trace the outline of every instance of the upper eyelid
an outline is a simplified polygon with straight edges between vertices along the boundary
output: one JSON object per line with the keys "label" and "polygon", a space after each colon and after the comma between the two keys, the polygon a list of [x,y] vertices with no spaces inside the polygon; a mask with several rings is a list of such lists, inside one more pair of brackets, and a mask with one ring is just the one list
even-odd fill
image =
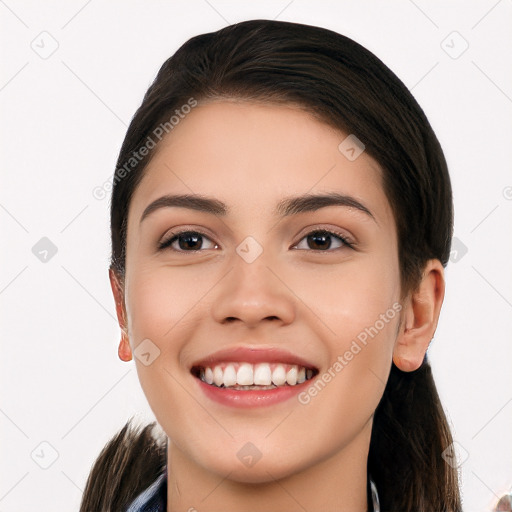
{"label": "upper eyelid", "polygon": [[355,244],[354,238],[351,234],[343,232],[344,230],[326,226],[320,225],[312,225],[314,226],[309,226],[303,229],[297,243],[301,241],[305,237],[312,233],[317,232],[327,232],[332,235],[338,237],[347,241],[346,243]]}
{"label": "upper eyelid", "polygon": [[[213,239],[210,235],[199,229],[187,228],[183,229],[179,229],[175,231],[171,230],[169,235],[163,237],[158,243],[159,248],[164,245],[168,245],[173,240],[173,243],[180,235],[188,233],[195,233],[205,238],[207,238],[216,245],[219,245]],[[178,252],[193,252],[191,251],[175,251]]]}
{"label": "upper eyelid", "polygon": [[[345,235],[337,232],[335,230],[327,228],[314,228],[309,230],[299,238],[298,242],[293,245],[293,247],[297,246],[301,241],[312,233],[319,232],[325,232],[329,235],[339,239],[344,245],[350,248],[354,248],[356,244],[351,239],[351,237]],[[320,251],[316,251],[312,249],[306,252],[322,252],[326,253],[331,252],[334,250]],[[299,250],[304,250],[303,248]]]}

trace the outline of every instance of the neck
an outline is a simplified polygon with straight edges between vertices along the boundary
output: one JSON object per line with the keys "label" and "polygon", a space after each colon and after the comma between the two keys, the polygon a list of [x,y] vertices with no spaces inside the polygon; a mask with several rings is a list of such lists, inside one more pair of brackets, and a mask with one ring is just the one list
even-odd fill
{"label": "neck", "polygon": [[253,511],[278,512],[296,510],[319,510],[333,512],[368,512],[367,493],[367,461],[372,423],[371,420],[352,442],[339,451],[302,471],[280,479],[272,479],[269,471],[269,481],[255,484],[234,481],[225,476],[210,472],[190,459],[169,441],[168,458],[168,490],[167,512],[185,511],[216,512],[221,509],[225,512]]}

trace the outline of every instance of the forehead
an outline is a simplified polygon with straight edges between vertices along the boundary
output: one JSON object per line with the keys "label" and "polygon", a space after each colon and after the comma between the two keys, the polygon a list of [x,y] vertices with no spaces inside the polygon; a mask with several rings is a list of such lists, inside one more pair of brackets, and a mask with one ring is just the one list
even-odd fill
{"label": "forehead", "polygon": [[271,210],[281,197],[310,193],[336,191],[347,194],[369,206],[380,222],[392,222],[391,210],[382,186],[382,171],[376,161],[364,151],[356,158],[349,159],[338,147],[350,136],[320,121],[299,107],[224,100],[199,105],[180,120],[158,146],[132,199],[131,213],[138,218],[147,204],[165,194],[198,194],[215,197],[227,204],[234,213],[247,209],[254,212]]}

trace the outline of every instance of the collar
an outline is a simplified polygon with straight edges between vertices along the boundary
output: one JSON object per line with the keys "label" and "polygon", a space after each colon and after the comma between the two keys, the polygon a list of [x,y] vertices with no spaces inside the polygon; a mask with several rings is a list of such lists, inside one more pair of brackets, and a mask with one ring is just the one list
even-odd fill
{"label": "collar", "polygon": [[[153,484],[137,496],[125,510],[125,512],[166,512],[167,502],[167,466],[163,471],[153,483]],[[368,481],[369,495],[371,498],[371,510],[369,506],[369,512],[380,512],[380,506],[378,493],[375,483],[369,474]]]}
{"label": "collar", "polygon": [[167,502],[167,467],[165,467],[163,471],[153,483],[153,484],[137,496],[134,501],[131,502],[124,512],[166,512]]}
{"label": "collar", "polygon": [[371,498],[372,512],[380,512],[380,505],[379,498],[377,490],[375,483],[371,477],[372,476],[368,475],[368,483],[370,488]]}

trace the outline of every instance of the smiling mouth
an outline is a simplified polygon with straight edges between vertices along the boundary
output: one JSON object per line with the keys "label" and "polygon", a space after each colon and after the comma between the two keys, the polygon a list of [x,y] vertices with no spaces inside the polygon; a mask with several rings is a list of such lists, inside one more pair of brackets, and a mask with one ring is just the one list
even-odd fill
{"label": "smiling mouth", "polygon": [[263,362],[255,364],[244,362],[228,362],[207,366],[194,366],[191,370],[192,375],[213,387],[244,391],[257,390],[268,390],[299,385],[314,378],[318,373],[317,369],[298,365],[279,363],[269,363]]}

